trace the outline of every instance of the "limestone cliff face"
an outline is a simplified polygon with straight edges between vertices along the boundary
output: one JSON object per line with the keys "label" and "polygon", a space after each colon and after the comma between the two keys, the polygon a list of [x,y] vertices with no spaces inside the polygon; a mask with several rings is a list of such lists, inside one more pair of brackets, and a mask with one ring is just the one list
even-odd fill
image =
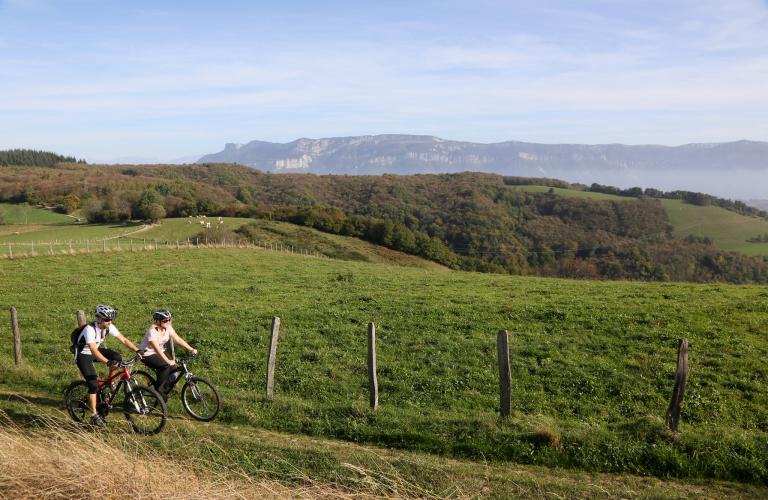
{"label": "limestone cliff face", "polygon": [[[768,143],[744,141],[728,143],[693,144],[676,147],[649,145],[630,146],[618,144],[603,145],[539,144],[514,141],[491,144],[484,144],[444,140],[433,136],[381,135],[316,139],[303,138],[286,144],[253,141],[247,144],[227,144],[222,152],[201,157],[197,162],[234,162],[269,172],[309,172],[317,174],[384,174],[448,173],[466,171],[477,171],[513,175],[557,178],[572,182],[611,184],[626,187],[637,185],[665,189],[703,190],[700,186],[712,184],[718,187],[721,197],[768,197]],[[762,184],[763,188],[744,189],[745,178],[749,184]]]}

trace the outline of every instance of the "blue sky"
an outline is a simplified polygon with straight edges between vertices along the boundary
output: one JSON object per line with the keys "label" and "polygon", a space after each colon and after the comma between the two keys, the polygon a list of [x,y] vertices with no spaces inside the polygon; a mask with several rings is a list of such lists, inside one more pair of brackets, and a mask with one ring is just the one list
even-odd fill
{"label": "blue sky", "polygon": [[226,142],[273,141],[384,133],[420,134],[485,143],[513,140],[547,143],[676,144],[768,139],[768,0],[626,1],[321,2],[113,2],[0,0],[0,149],[25,147],[99,159],[133,156],[171,158],[220,151]]}

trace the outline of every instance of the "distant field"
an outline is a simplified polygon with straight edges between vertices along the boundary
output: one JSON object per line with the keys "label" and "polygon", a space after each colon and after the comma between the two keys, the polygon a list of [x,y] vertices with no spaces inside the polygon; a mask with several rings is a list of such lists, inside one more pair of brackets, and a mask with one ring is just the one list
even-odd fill
{"label": "distant field", "polygon": [[[751,255],[768,255],[768,242],[758,242],[750,241],[758,235],[763,235],[768,232],[768,222],[762,219],[745,216],[714,206],[701,207],[679,200],[660,199],[667,209],[669,218],[674,227],[677,237],[684,238],[691,234],[698,236],[713,238],[715,247],[725,250],[736,251]],[[553,188],[555,193],[564,196],[587,197],[597,199],[627,200],[631,198],[612,195],[557,188]],[[545,186],[511,186],[512,189],[534,192],[549,192],[550,188]],[[700,232],[698,222],[701,221]]]}
{"label": "distant field", "polygon": [[[139,230],[145,226],[140,223],[129,223],[125,227],[115,223],[90,225],[89,224],[53,225],[30,224],[26,225],[0,225],[0,255],[8,255],[8,244],[12,243],[19,252],[27,252],[31,250],[30,242],[36,245],[43,244],[49,249],[48,242],[53,242],[54,251],[59,252],[65,248],[69,248],[68,241],[73,240],[73,249],[86,248],[86,240],[92,241],[116,236]],[[19,231],[20,235],[13,235],[15,231]]]}
{"label": "distant field", "polygon": [[532,186],[527,185],[523,186],[509,186],[510,189],[523,191],[536,192],[549,192],[550,189],[554,189],[554,193],[563,196],[569,196],[580,197],[604,200],[628,200],[633,198],[623,197],[609,194],[583,191],[557,188],[552,188],[545,186]]}
{"label": "distant field", "polygon": [[25,220],[24,215],[16,211],[19,205],[5,204],[0,204],[5,210],[5,216],[2,222],[5,224],[19,224],[24,225],[25,223],[32,224],[65,223],[75,223],[76,219],[65,215],[52,212],[51,211],[35,207],[30,207]]}
{"label": "distant field", "polygon": [[[67,253],[70,248],[69,240],[73,241],[71,247],[74,252],[125,249],[143,249],[145,245],[153,247],[156,239],[159,247],[175,246],[177,241],[184,247],[189,239],[194,246],[194,236],[204,230],[204,226],[199,224],[200,220],[229,231],[229,245],[236,243],[246,244],[244,239],[230,232],[246,224],[256,224],[254,232],[257,237],[257,244],[266,247],[281,248],[290,253],[292,246],[296,254],[314,252],[336,259],[430,269],[445,269],[445,267],[431,261],[384,248],[359,239],[323,233],[317,230],[287,223],[243,218],[221,218],[225,222],[219,226],[217,218],[193,219],[180,218],[168,219],[142,232],[143,224],[130,222],[123,226],[114,223],[97,225],[75,224],[66,226],[52,225],[22,225],[0,226],[0,257],[9,255],[8,243],[12,243],[14,255],[30,255],[34,247],[35,253]],[[103,238],[111,238],[137,231],[137,233],[123,237],[102,242]],[[222,244],[211,239],[209,245]],[[19,231],[20,235],[12,235],[13,231]]]}
{"label": "distant field", "polygon": [[[745,216],[718,207],[710,206],[701,207],[678,200],[660,200],[667,208],[670,221],[675,227],[677,236],[683,238],[691,234],[698,236],[713,238],[715,246],[725,250],[736,251],[752,255],[768,254],[768,243],[764,242],[760,243],[748,241],[759,235],[763,235],[768,232],[768,222],[762,219]],[[701,221],[700,232],[697,221]]]}

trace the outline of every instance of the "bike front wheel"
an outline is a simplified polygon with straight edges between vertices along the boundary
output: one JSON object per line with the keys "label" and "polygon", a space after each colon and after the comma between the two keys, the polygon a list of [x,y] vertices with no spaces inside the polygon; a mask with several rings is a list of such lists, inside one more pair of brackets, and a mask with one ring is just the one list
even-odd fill
{"label": "bike front wheel", "polygon": [[194,419],[207,422],[213,420],[219,414],[221,407],[221,401],[218,390],[212,383],[205,379],[197,377],[192,377],[183,387],[181,393],[181,400],[184,408]]}
{"label": "bike front wheel", "polygon": [[71,383],[65,392],[65,402],[68,413],[73,420],[79,423],[86,424],[90,423],[91,410],[88,403],[88,384],[83,380],[79,380]]}
{"label": "bike front wheel", "polygon": [[142,370],[140,370],[130,374],[137,382],[140,385],[154,388],[156,381],[152,375]]}
{"label": "bike front wheel", "polygon": [[166,423],[167,417],[167,413],[166,406],[160,394],[152,388],[143,386],[135,386],[132,391],[126,394],[124,405],[124,411],[125,417],[131,425],[134,431],[140,434],[147,435],[157,434],[161,432]]}

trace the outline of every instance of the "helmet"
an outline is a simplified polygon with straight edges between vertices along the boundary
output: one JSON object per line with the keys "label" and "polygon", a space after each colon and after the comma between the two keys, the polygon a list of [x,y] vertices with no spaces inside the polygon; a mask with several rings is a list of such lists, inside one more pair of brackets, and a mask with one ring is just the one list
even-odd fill
{"label": "helmet", "polygon": [[156,311],[153,314],[153,318],[156,320],[169,320],[172,318],[172,314],[167,310],[163,309]]}
{"label": "helmet", "polygon": [[112,307],[103,305],[98,305],[95,310],[95,317],[110,320],[114,320],[117,316],[116,311]]}

